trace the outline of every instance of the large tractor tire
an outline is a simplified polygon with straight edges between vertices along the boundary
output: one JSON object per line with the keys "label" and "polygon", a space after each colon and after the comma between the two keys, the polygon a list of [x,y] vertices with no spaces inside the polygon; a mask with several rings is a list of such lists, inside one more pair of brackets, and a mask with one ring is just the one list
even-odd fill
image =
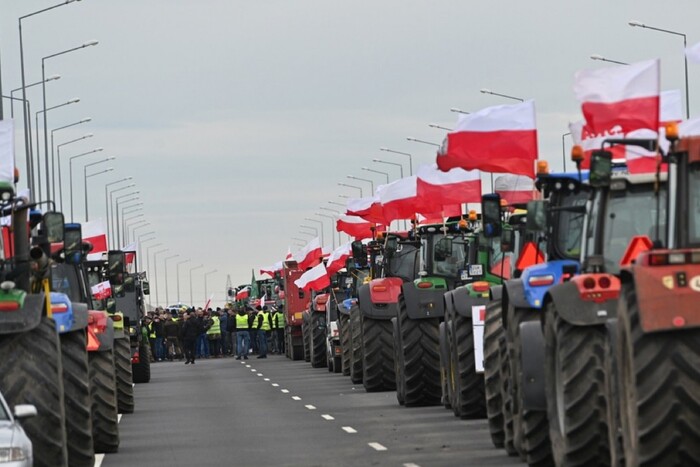
{"label": "large tractor tire", "polygon": [[484,336],[484,372],[486,409],[490,436],[495,447],[500,448],[504,447],[505,436],[501,377],[500,372],[501,364],[500,360],[501,346],[504,342],[504,334],[501,317],[502,313],[502,302],[498,300],[493,300],[486,306]]}
{"label": "large tractor tire", "polygon": [[341,354],[341,368],[343,376],[350,376],[350,362],[351,350],[350,346],[351,334],[349,324],[349,316],[341,313],[339,316],[339,332],[340,336],[342,353]]}
{"label": "large tractor tire", "polygon": [[151,377],[150,360],[150,347],[143,342],[139,344],[139,363],[132,364],[132,382],[138,384],[150,382]]}
{"label": "large tractor tire", "polygon": [[397,400],[401,406],[405,405],[405,376],[403,372],[404,366],[403,355],[401,341],[401,337],[397,317],[391,319],[393,340],[394,360]]}
{"label": "large tractor tire", "polygon": [[501,391],[503,418],[504,440],[504,449],[509,456],[518,456],[519,452],[515,445],[514,418],[512,396],[512,382],[510,370],[511,369],[510,360],[505,330],[499,341],[500,346],[499,351],[499,377],[501,384]]}
{"label": "large tractor tire", "polygon": [[84,328],[60,335],[65,411],[65,420],[68,455],[68,462],[71,467],[75,466],[93,467],[95,461],[93,440],[92,436],[91,403],[89,384],[89,377],[86,334]]}
{"label": "large tractor tire", "polygon": [[454,391],[451,402],[455,416],[465,419],[477,419],[486,417],[484,385],[484,378],[482,374],[476,372],[473,329],[471,320],[459,315],[454,315],[451,327],[453,337],[450,341],[451,370],[453,374],[454,386]]}
{"label": "large tractor tire", "polygon": [[399,311],[398,322],[401,339],[401,347],[400,351],[403,355],[403,369],[405,380],[405,403],[406,407],[415,406],[439,405],[441,400],[441,386],[439,368],[439,319],[435,318],[412,320],[408,316],[404,299],[402,295],[399,300]]}
{"label": "large tractor tire", "polygon": [[308,313],[304,313],[303,316],[302,327],[302,331],[303,351],[304,361],[309,362],[311,361],[311,352],[309,343],[311,338],[310,335],[310,324],[308,316]]}
{"label": "large tractor tire", "polygon": [[595,465],[602,466],[610,465],[610,452],[607,428],[607,410],[604,366],[607,334],[604,326],[574,326],[562,319],[553,303],[549,303],[545,310],[545,386],[550,439],[553,459],[556,465],[577,466]]}
{"label": "large tractor tire", "polygon": [[324,314],[318,313],[313,313],[309,319],[310,329],[308,330],[309,340],[310,358],[311,366],[314,368],[320,368],[327,367],[327,361],[326,357],[327,351],[327,337],[326,318]]}
{"label": "large tractor tire", "polygon": [[449,344],[447,340],[447,332],[446,327],[448,323],[442,322],[439,326],[440,363],[440,372],[442,392],[441,404],[447,409],[451,409],[450,394],[450,379],[451,373],[449,365],[450,361],[449,356]]}
{"label": "large tractor tire", "polygon": [[513,425],[514,443],[516,448],[525,462],[532,466],[547,466],[552,465],[551,445],[549,438],[549,429],[546,411],[523,409],[523,394],[519,383],[522,377],[521,360],[522,345],[519,333],[519,325],[527,320],[538,318],[538,311],[509,307],[509,316],[507,334],[510,370],[510,388],[511,394],[510,403],[513,416]]}
{"label": "large tractor tire", "polygon": [[118,412],[123,414],[134,413],[134,395],[132,371],[131,357],[130,340],[128,336],[124,336],[114,339],[114,353],[116,374],[117,392]]}
{"label": "large tractor tire", "polygon": [[116,382],[113,350],[89,352],[90,386],[92,401],[93,436],[95,452],[104,453],[110,453],[117,452],[119,445],[117,398]]}
{"label": "large tractor tire", "polygon": [[641,326],[636,291],[632,285],[624,284],[618,312],[619,395],[625,460],[627,465],[650,466],[683,466],[700,464],[700,395],[700,328],[644,334]]}
{"label": "large tractor tire", "polygon": [[22,421],[22,426],[33,443],[34,465],[50,467],[67,465],[64,393],[59,339],[55,327],[54,321],[43,317],[41,322],[35,329],[23,333],[0,335],[0,387],[10,407],[20,404],[34,404],[39,415]]}
{"label": "large tractor tire", "polygon": [[394,368],[393,339],[391,322],[387,320],[377,320],[362,316],[362,345],[363,367],[363,384],[367,392],[387,391],[396,389],[396,385]]}
{"label": "large tractor tire", "polygon": [[356,308],[351,312],[350,319],[351,346],[350,379],[355,384],[361,384],[363,380],[362,331],[361,314],[360,309]]}
{"label": "large tractor tire", "polygon": [[617,351],[617,316],[613,320],[609,320],[607,327],[607,336],[605,352],[605,362],[604,366],[607,409],[608,442],[610,447],[610,455],[611,457],[610,466],[625,466],[621,422],[619,400],[618,372],[619,367]]}

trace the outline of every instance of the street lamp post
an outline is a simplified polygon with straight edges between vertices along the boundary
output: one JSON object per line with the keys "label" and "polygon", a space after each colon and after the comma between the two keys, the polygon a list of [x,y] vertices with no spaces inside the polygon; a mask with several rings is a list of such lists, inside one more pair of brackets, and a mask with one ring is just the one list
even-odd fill
{"label": "street lamp post", "polygon": [[48,148],[48,131],[46,109],[46,87],[45,83],[46,79],[45,74],[45,62],[49,59],[91,46],[97,45],[99,41],[93,40],[84,43],[80,46],[69,49],[43,57],[42,60],[42,85],[43,105],[44,113],[43,117],[44,129],[44,150],[46,175],[47,181],[46,185],[47,197],[49,196],[50,190],[49,180],[48,173],[49,175]]}
{"label": "street lamp post", "polygon": [[358,189],[360,192],[360,197],[363,197],[363,191],[362,187],[348,184],[343,183],[339,182],[338,185],[353,188]]}
{"label": "street lamp post", "polygon": [[328,201],[329,204],[331,204],[339,206],[343,208],[344,209],[346,209],[346,205],[344,204],[332,201]]}
{"label": "street lamp post", "polygon": [[[57,160],[54,155],[54,134],[55,132],[81,124],[92,119],[88,118],[80,121],[76,122],[56,128],[51,130],[51,168],[52,172],[51,176],[52,192],[52,199],[56,202],[56,170]],[[75,140],[68,142],[71,143],[85,139],[94,136],[91,132],[90,134],[84,136]],[[58,146],[57,150],[60,155],[60,149]],[[60,165],[59,167],[59,181],[60,179]],[[61,188],[59,185],[59,196],[60,194]]]}
{"label": "street lamp post", "polygon": [[406,139],[409,141],[415,142],[427,145],[435,146],[436,147],[440,147],[441,145],[437,143],[427,141],[419,139],[417,139],[413,137],[407,137]]}
{"label": "street lamp post", "polygon": [[[94,162],[84,165],[83,170],[84,168],[84,193],[85,215],[85,222],[89,221],[88,202],[88,189],[87,178],[91,177],[100,173],[104,173],[105,171],[89,175],[88,177],[87,170],[89,167],[116,159],[113,155],[102,160]],[[114,169],[110,169],[109,171]]]}
{"label": "street lamp post", "polygon": [[493,95],[501,97],[508,99],[524,102],[524,99],[517,97],[509,95],[498,93],[491,90],[487,88],[483,88],[479,91],[482,92],[480,93]]}
{"label": "street lamp post", "polygon": [[[20,87],[14,89],[10,91],[11,107],[11,118],[14,118],[14,100],[23,100],[18,98],[14,98],[14,93],[23,89],[24,88]],[[62,77],[57,74],[46,78],[46,83],[51,81],[60,79]],[[37,82],[27,85],[26,88],[33,87],[42,84],[42,81],[37,81]]]}
{"label": "street lamp post", "polygon": [[190,259],[189,259],[178,262],[176,265],[176,274],[177,294],[177,302],[179,306],[181,304],[180,297],[180,283],[179,266],[183,264],[185,264],[191,261]]}
{"label": "street lamp post", "polygon": [[203,268],[205,266],[202,264],[198,265],[198,266],[190,268],[189,272],[190,290],[190,306],[194,306],[193,295],[192,276],[192,272],[195,270]]}
{"label": "street lamp post", "polygon": [[[335,241],[335,237],[333,234],[333,229],[336,217],[327,214],[321,213],[314,213],[319,216],[330,219],[331,234],[332,242],[332,247],[335,251],[336,246]],[[321,209],[325,209],[322,207],[318,208]],[[340,235],[339,236],[339,243],[340,241]],[[339,231],[338,234],[340,234],[341,233]]]}
{"label": "street lamp post", "polygon": [[[112,210],[115,214],[115,220],[113,224],[113,228],[117,244],[114,246],[118,249],[121,245],[121,239],[120,220],[119,222],[120,214],[120,202],[127,203],[139,200],[139,191],[135,191],[122,195],[115,198],[115,209]],[[128,198],[123,201],[120,201],[124,198]]]}
{"label": "street lamp post", "polygon": [[154,267],[154,289],[156,297],[156,307],[160,306],[159,305],[158,289],[157,266],[157,256],[162,253],[169,251],[169,250],[170,249],[166,248],[155,252],[153,255]]}
{"label": "street lamp post", "polygon": [[562,143],[563,163],[563,172],[566,172],[566,153],[565,142],[565,138],[567,135],[571,135],[571,131],[566,133],[562,134]]}
{"label": "street lamp post", "polygon": [[93,150],[73,156],[69,158],[69,183],[70,197],[71,219],[72,223],[74,218],[73,211],[73,199],[72,168],[72,164],[73,160],[82,157],[89,155],[94,153],[103,151],[103,148],[100,147]]}
{"label": "street lamp post", "polygon": [[607,62],[615,64],[624,65],[629,65],[629,63],[615,60],[611,59],[609,59],[599,54],[592,54],[591,56],[590,54],[590,59],[600,61]]}
{"label": "street lamp post", "polygon": [[375,194],[374,193],[374,183],[372,180],[358,177],[351,175],[347,175],[347,178],[355,180],[362,181],[370,183],[371,189],[371,195]]}
{"label": "street lamp post", "polygon": [[207,299],[208,294],[208,284],[207,280],[208,276],[212,274],[217,272],[217,268],[204,274],[204,282],[205,292],[204,301],[206,305],[208,298]]}
{"label": "street lamp post", "polygon": [[[315,226],[304,225],[300,225],[300,228],[304,228],[315,231],[314,232],[314,235],[318,237],[319,235],[319,233],[318,228],[314,227]],[[301,232],[299,233],[306,234],[310,234],[310,232],[299,231]]]}
{"label": "street lamp post", "polygon": [[[131,224],[127,224],[126,227],[125,243],[127,242],[130,237],[129,233],[129,229],[132,228],[131,234],[133,235],[137,229],[150,226],[151,224],[144,219],[141,219]],[[135,238],[134,236],[134,240],[131,242],[136,242]]]}
{"label": "street lamp post", "polygon": [[[669,34],[679,36],[683,38],[684,50],[687,48],[687,38],[686,34],[666,29],[650,26],[635,20],[631,20],[627,23],[633,27],[639,27]],[[684,53],[685,77],[686,105],[686,118],[690,119],[689,96],[688,66],[687,54]]]}
{"label": "street lamp post", "polygon": [[320,232],[321,246],[323,247],[324,243],[325,244],[323,228],[324,226],[323,222],[317,219],[315,219],[308,217],[303,218],[308,221],[315,222],[320,224]]}
{"label": "street lamp post", "polygon": [[[150,252],[151,248],[155,248],[158,247],[163,246],[163,242],[146,247],[146,252],[147,270],[146,268],[147,276],[150,282],[151,273],[150,264]],[[153,307],[151,305],[151,298],[152,294],[149,294],[149,307]]]}
{"label": "street lamp post", "polygon": [[463,110],[455,107],[451,107],[453,108],[450,108],[450,112],[462,114],[470,114],[470,112],[466,111]]}
{"label": "street lamp post", "polygon": [[[35,193],[34,188],[34,180],[33,159],[31,147],[31,136],[28,137],[29,145],[29,150],[25,156],[25,163],[26,165],[28,186],[31,193]],[[31,116],[31,109],[30,102],[22,99],[9,96],[2,95],[0,90],[0,110],[2,110],[2,98],[6,98],[13,102],[15,100],[22,101],[24,112],[24,114]],[[31,132],[31,119],[30,117],[26,119],[25,124],[28,128],[27,131]]]}
{"label": "street lamp post", "polygon": [[147,222],[141,225],[137,226],[136,226],[132,229],[131,236],[132,239],[133,237],[133,241],[136,242],[137,238],[136,233],[136,231],[142,228],[147,227],[151,225],[150,222]]}
{"label": "street lamp post", "polygon": [[391,162],[378,159],[374,158],[376,159],[373,159],[373,162],[385,164],[389,165],[398,166],[400,170],[400,178],[403,178],[403,165],[399,163]]}
{"label": "street lamp post", "polygon": [[138,238],[138,254],[137,261],[143,261],[142,250],[141,246],[146,243],[154,240],[158,237],[150,237],[142,241],[142,237],[149,235],[153,235],[156,233],[153,231],[139,235]]}
{"label": "street lamp post", "polygon": [[407,156],[409,159],[409,175],[413,176],[412,171],[412,155],[409,153],[402,152],[393,150],[385,147],[381,147],[380,150],[381,151]]}
{"label": "street lamp post", "polygon": [[439,124],[429,123],[428,126],[432,128],[444,130],[450,132],[454,130],[451,128],[446,127],[438,125]]}
{"label": "street lamp post", "polygon": [[[87,133],[87,134],[79,138],[74,139],[58,145],[56,146],[58,166],[59,193],[60,207],[61,211],[63,211],[62,198],[62,185],[61,174],[60,157],[60,153],[61,147],[81,141],[95,136],[91,133]],[[73,124],[58,128],[61,129],[76,125],[82,123],[82,121]]]}
{"label": "street lamp post", "polygon": [[144,213],[142,212],[143,208],[138,206],[138,209],[130,211],[130,214],[135,214],[127,218],[123,212],[123,216],[122,225],[123,225],[122,234],[124,238],[124,243],[126,243],[126,231],[130,223],[134,221],[134,225],[138,224],[139,225],[146,222],[142,217],[144,217]]}
{"label": "street lamp post", "polygon": [[389,174],[386,172],[376,170],[366,167],[362,167],[361,170],[365,170],[366,171],[384,175],[386,178],[386,182],[388,185],[389,181]]}
{"label": "street lamp post", "polygon": [[[115,209],[112,204],[113,202],[113,194],[136,186],[135,182],[130,184],[119,188],[112,189],[109,193],[109,215],[109,221],[108,225],[112,228],[108,231],[108,235],[112,243],[113,248],[119,246],[114,244],[114,241],[116,238],[117,233],[115,232],[118,220],[114,220],[113,217],[116,217]],[[127,193],[124,196],[138,195],[140,193],[137,189],[135,191]],[[115,198],[119,200],[119,197]]]}
{"label": "street lamp post", "polygon": [[169,306],[170,300],[169,302],[168,281],[168,271],[167,264],[168,260],[173,259],[180,256],[178,255],[180,254],[175,254],[164,258],[165,281],[165,307]]}
{"label": "street lamp post", "polygon": [[[107,233],[110,234],[110,211],[109,194],[108,190],[109,186],[131,180],[132,178],[131,176],[115,181],[105,184],[105,205],[106,209],[105,212],[105,216],[107,224]],[[60,164],[59,166],[59,181],[60,179]],[[61,188],[59,186],[59,192],[62,192]],[[59,161],[60,159],[60,151],[59,153]],[[60,186],[60,180],[59,183]]]}

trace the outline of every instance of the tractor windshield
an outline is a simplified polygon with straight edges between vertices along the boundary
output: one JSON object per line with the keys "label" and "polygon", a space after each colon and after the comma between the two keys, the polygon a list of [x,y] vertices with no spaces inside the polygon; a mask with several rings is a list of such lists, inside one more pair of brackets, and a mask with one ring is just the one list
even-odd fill
{"label": "tractor windshield", "polygon": [[589,196],[587,189],[576,192],[561,193],[557,196],[554,208],[557,209],[553,212],[554,222],[553,243],[557,256],[561,258],[578,260],[580,255],[581,242],[583,231],[583,224],[585,216],[585,206]]}
{"label": "tractor windshield", "polygon": [[403,244],[399,244],[397,251],[392,255],[388,262],[386,270],[386,277],[396,277],[400,278],[404,281],[412,281],[416,276],[416,272],[415,268],[418,249],[413,245]]}
{"label": "tractor windshield", "polygon": [[700,245],[700,168],[696,165],[692,165],[688,174],[688,191],[689,195],[688,204],[689,227],[688,238],[689,244],[696,247]]}
{"label": "tractor windshield", "polygon": [[[102,282],[102,277],[99,271],[90,269],[87,273],[88,284],[91,288],[101,282]],[[96,310],[103,310],[106,309],[105,300],[98,300],[93,297],[92,302],[92,307]]]}
{"label": "tractor windshield", "polygon": [[53,263],[51,269],[51,278],[52,286],[50,290],[61,293],[66,294],[72,302],[82,302],[83,300],[82,288],[76,269],[70,265],[62,263]]}
{"label": "tractor windshield", "polygon": [[[604,263],[605,271],[614,274],[618,274],[620,269],[619,263],[633,237],[638,236],[646,236],[653,240],[656,236],[656,227],[657,219],[665,220],[666,204],[666,192],[663,188],[657,203],[653,183],[626,184],[626,189],[617,190],[611,189],[607,205],[601,208],[605,209],[605,221],[603,241]],[[587,240],[589,246],[588,251],[594,251],[593,244],[595,237],[597,216],[592,215]],[[664,229],[659,229],[662,243],[665,243],[665,234]],[[657,205],[661,209],[657,218]],[[595,212],[595,204],[592,211]]]}
{"label": "tractor windshield", "polygon": [[460,271],[466,267],[468,260],[467,256],[469,244],[466,239],[460,237],[437,235],[431,235],[426,240],[431,244],[429,249],[432,253],[432,257],[430,262],[432,271],[428,271],[429,274],[449,278],[458,278]]}

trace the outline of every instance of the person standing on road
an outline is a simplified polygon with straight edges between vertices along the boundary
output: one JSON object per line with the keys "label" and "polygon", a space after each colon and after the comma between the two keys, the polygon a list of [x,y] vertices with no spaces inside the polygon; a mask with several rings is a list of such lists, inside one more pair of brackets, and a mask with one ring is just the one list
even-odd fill
{"label": "person standing on road", "polygon": [[202,308],[199,308],[196,313],[196,318],[200,325],[201,332],[197,339],[196,350],[197,357],[202,358],[209,358],[209,345],[207,337],[207,331],[211,325],[211,321]]}
{"label": "person standing on road", "polygon": [[274,342],[275,351],[279,354],[285,354],[284,330],[285,332],[285,317],[282,309],[273,309],[273,312],[271,316],[272,322],[273,344]]}
{"label": "person standing on road", "polygon": [[250,342],[249,327],[249,317],[245,312],[244,308],[240,308],[234,320],[235,326],[235,330],[237,341],[237,353],[236,360],[244,359],[248,359],[248,347]]}
{"label": "person standing on road", "polygon": [[258,354],[259,348],[257,336],[257,317],[260,310],[261,312],[261,308],[262,307],[258,306],[250,310],[249,317],[249,329],[252,353]]}
{"label": "person standing on road", "polygon": [[214,358],[219,358],[221,354],[221,324],[220,319],[217,312],[213,311],[210,319],[211,321],[211,325],[207,332],[207,339],[208,339],[211,352],[211,356]]}
{"label": "person standing on road", "polygon": [[166,315],[165,321],[163,325],[163,330],[166,343],[167,352],[165,357],[172,362],[175,358],[182,358],[182,351],[180,347],[179,338],[180,330],[177,321],[173,319],[169,311]]}
{"label": "person standing on road", "polygon": [[152,334],[155,338],[155,342],[154,347],[155,353],[154,358],[159,362],[164,360],[165,356],[164,328],[163,327],[164,315],[165,314],[161,313],[156,315],[151,326],[152,326]]}
{"label": "person standing on road", "polygon": [[228,320],[226,329],[229,336],[230,346],[230,355],[238,355],[237,345],[236,330],[236,318],[237,314],[233,308],[228,308]]}
{"label": "person standing on road", "polygon": [[186,360],[185,364],[195,363],[195,357],[196,353],[195,348],[198,339],[201,333],[201,324],[193,312],[192,314],[186,314],[183,316],[184,322],[182,328],[182,339],[185,349],[185,356]]}
{"label": "person standing on road", "polygon": [[229,349],[230,343],[227,327],[228,323],[228,311],[226,307],[222,310],[217,307],[217,313],[219,314],[221,333],[221,355],[224,357],[230,353]]}
{"label": "person standing on road", "polygon": [[267,358],[267,353],[268,347],[267,343],[271,328],[271,321],[267,306],[263,306],[261,311],[257,314],[257,321],[256,325],[257,331],[259,354],[257,358]]}

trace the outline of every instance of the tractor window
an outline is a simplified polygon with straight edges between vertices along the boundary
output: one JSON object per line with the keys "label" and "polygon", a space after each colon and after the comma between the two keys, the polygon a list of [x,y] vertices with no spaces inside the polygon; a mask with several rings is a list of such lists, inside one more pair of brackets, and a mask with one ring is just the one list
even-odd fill
{"label": "tractor window", "polygon": [[689,196],[688,205],[689,225],[688,240],[691,246],[700,246],[700,170],[697,166],[693,165],[689,171],[688,176],[688,186]]}
{"label": "tractor window", "polygon": [[[605,271],[614,274],[619,273],[619,263],[629,244],[632,237],[637,236],[647,236],[652,239],[655,237],[655,228],[657,220],[657,204],[652,183],[629,185],[627,190],[611,190],[606,210],[604,238]],[[665,219],[666,203],[666,193],[665,189],[660,192],[661,199],[658,204],[661,209],[659,219]],[[661,241],[665,244],[665,232],[661,231]]]}
{"label": "tractor window", "polygon": [[554,228],[553,237],[553,242],[558,257],[578,260],[580,255],[581,242],[583,231],[583,224],[586,210],[582,209],[579,211],[573,209],[567,210],[566,208],[585,208],[589,195],[586,190],[582,190],[577,193],[573,192],[561,194],[553,199],[557,200],[551,206],[556,209],[552,215]]}
{"label": "tractor window", "polygon": [[417,257],[417,248],[411,245],[402,245],[391,257],[387,266],[387,277],[398,277],[405,281],[412,281],[416,276],[416,272],[415,268]]}
{"label": "tractor window", "polygon": [[52,285],[51,290],[57,292],[66,294],[72,302],[82,302],[81,286],[75,268],[71,265],[53,263],[51,269],[51,275]]}
{"label": "tractor window", "polygon": [[479,240],[483,244],[488,245],[489,251],[489,272],[494,275],[508,279],[510,278],[513,253],[509,252],[504,254],[501,250],[500,245],[500,237],[495,237],[488,239],[483,237]]}
{"label": "tractor window", "polygon": [[455,278],[459,276],[460,269],[464,269],[467,263],[468,243],[465,239],[458,237],[452,239],[452,246],[450,254],[444,256],[438,255],[435,246],[444,236],[434,235],[430,239],[433,244],[433,273],[438,276]]}

